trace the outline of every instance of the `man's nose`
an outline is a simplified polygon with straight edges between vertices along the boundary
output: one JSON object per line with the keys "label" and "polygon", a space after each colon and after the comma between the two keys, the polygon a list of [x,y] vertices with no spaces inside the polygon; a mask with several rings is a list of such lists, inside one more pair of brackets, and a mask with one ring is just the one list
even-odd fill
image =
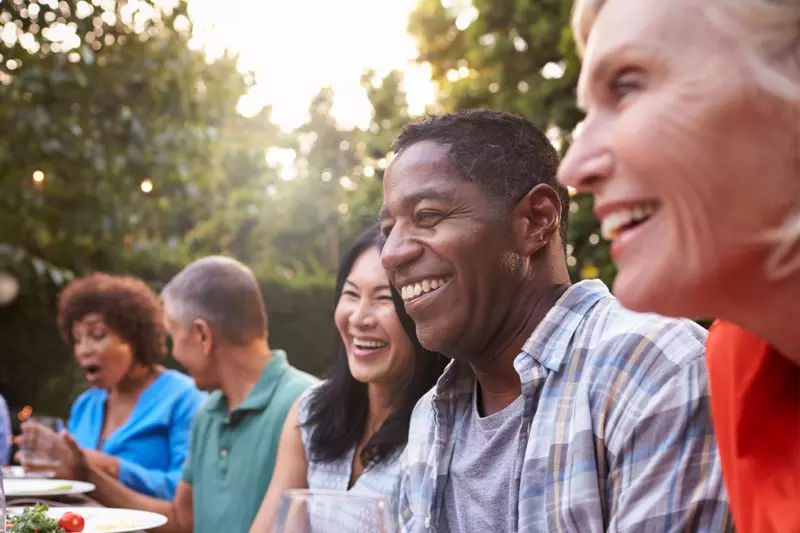
{"label": "man's nose", "polygon": [[381,256],[381,261],[384,268],[390,272],[396,272],[404,266],[416,260],[422,254],[422,246],[409,238],[406,230],[402,227],[395,226],[390,233],[383,246]]}

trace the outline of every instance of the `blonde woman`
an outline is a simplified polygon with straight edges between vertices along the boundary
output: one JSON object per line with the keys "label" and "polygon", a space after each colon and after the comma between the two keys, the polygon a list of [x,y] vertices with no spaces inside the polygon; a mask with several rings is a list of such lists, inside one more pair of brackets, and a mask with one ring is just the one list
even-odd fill
{"label": "blonde woman", "polygon": [[719,317],[709,336],[707,347],[713,413],[726,483],[737,529],[748,533],[800,531],[800,243],[800,1],[791,0],[577,0],[572,24],[583,61],[578,97],[587,114],[583,128],[559,170],[561,183],[594,194],[597,214],[619,270],[613,289],[623,303],[631,309],[677,316]]}

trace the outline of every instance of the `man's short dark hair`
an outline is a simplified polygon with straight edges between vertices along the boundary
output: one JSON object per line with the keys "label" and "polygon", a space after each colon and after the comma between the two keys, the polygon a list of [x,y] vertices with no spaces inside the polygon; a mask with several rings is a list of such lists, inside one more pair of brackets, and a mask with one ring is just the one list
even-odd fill
{"label": "man's short dark hair", "polygon": [[556,178],[559,160],[556,150],[543,132],[528,120],[520,116],[496,111],[473,109],[438,115],[431,115],[419,122],[406,126],[393,144],[393,151],[399,155],[408,147],[423,141],[431,141],[446,147],[449,163],[458,176],[466,181],[475,183],[509,205],[515,204],[537,185],[546,184],[556,190],[561,200],[561,241],[566,242],[569,206],[569,196],[567,190],[559,185]]}

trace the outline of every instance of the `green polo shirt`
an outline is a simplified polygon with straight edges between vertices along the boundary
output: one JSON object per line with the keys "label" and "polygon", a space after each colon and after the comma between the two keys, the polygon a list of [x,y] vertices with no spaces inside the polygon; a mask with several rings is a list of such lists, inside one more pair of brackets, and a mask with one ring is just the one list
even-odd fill
{"label": "green polo shirt", "polygon": [[301,393],[318,380],[294,368],[288,363],[284,352],[276,350],[252,391],[240,406],[229,413],[227,399],[220,391],[214,392],[196,415],[192,425],[189,454],[184,466],[182,480],[193,486],[194,533],[247,533],[265,495],[272,476],[284,421],[293,403]]}

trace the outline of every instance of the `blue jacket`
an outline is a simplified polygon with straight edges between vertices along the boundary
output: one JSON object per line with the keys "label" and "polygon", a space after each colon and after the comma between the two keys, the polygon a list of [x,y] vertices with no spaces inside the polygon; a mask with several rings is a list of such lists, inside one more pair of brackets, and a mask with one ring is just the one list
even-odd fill
{"label": "blue jacket", "polygon": [[169,370],[164,372],[146,389],[140,394],[138,401],[128,420],[101,444],[100,438],[104,421],[107,390],[91,389],[81,395],[73,405],[67,428],[81,447],[98,450],[118,458],[120,463],[119,479],[123,484],[140,493],[166,500],[173,498],[188,451],[190,429],[193,417],[206,398],[206,394],[198,390],[190,378],[176,371]]}

